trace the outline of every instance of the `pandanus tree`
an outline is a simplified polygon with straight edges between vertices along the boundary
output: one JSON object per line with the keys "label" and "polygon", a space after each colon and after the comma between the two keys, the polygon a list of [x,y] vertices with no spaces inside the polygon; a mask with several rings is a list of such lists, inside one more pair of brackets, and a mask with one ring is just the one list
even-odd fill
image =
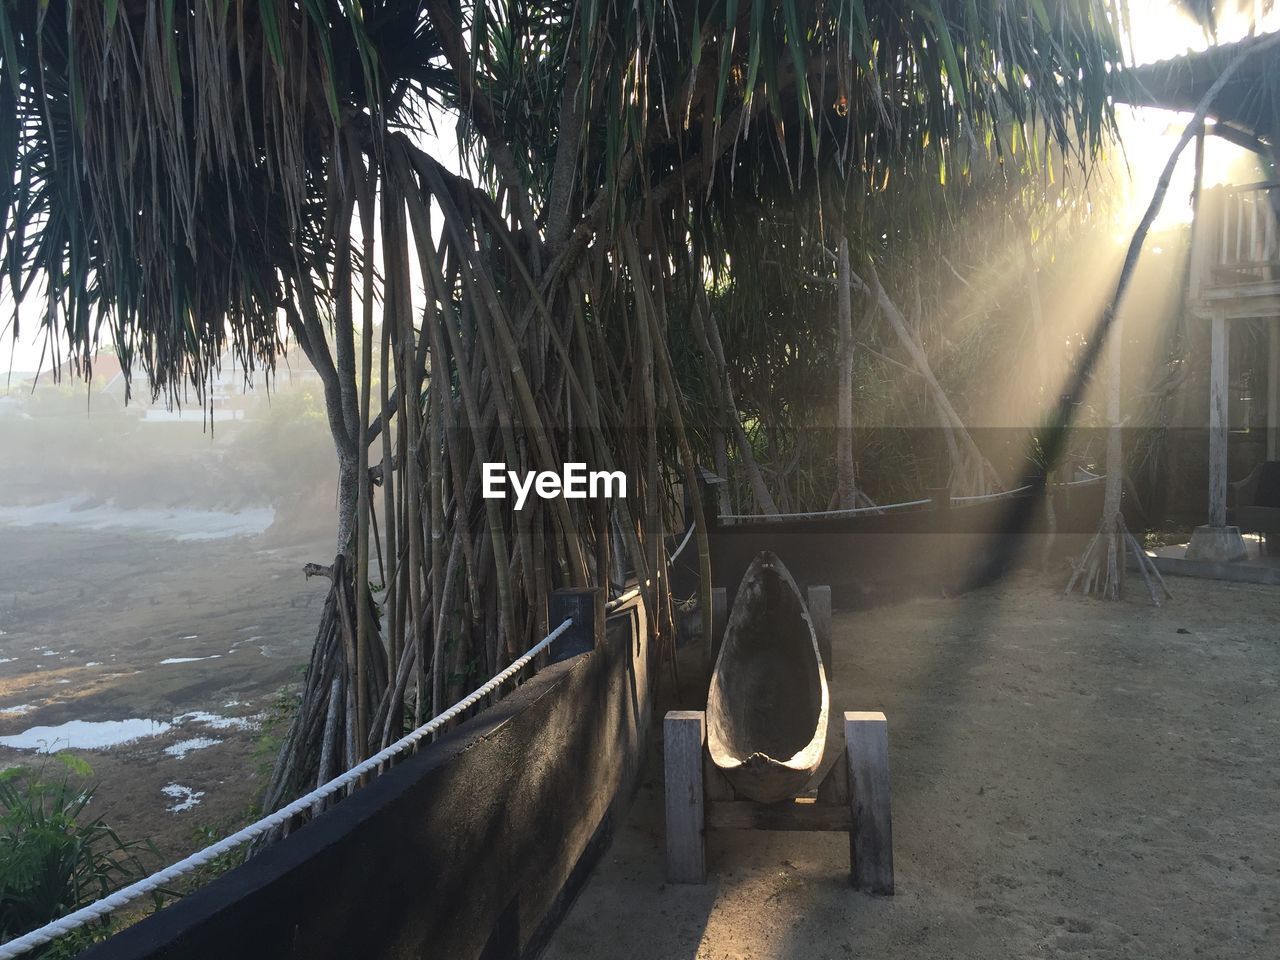
{"label": "pandanus tree", "polygon": [[[676,351],[678,372],[703,433],[698,438],[737,483],[719,489],[744,512],[804,511],[858,507],[917,497],[925,486],[947,485],[954,495],[991,493],[1025,464],[1022,444],[1000,475],[967,428],[970,422],[1016,422],[1058,395],[1063,357],[1050,357],[1037,283],[1036,258],[1051,266],[1045,238],[1072,245],[1089,220],[1091,180],[1055,151],[1035,163],[1020,149],[1002,163],[971,156],[965,176],[943,182],[933,166],[897,172],[868,191],[829,202],[846,184],[829,182],[807,205],[788,195],[775,205],[757,201],[736,210],[723,236],[727,247],[713,256],[709,298],[714,333],[721,338],[733,415],[726,418],[713,379],[694,390],[707,348],[699,352],[701,312],[690,317],[690,346]],[[733,262],[755,264],[751,272],[731,270]]]}
{"label": "pandanus tree", "polygon": [[[671,635],[664,536],[674,529],[672,486],[694,484],[696,461],[708,453],[685,399],[709,382],[730,433],[744,426],[724,370],[726,331],[712,332],[708,302],[713,270],[748,288],[757,264],[721,255],[760,202],[811,210],[824,185],[837,222],[845,197],[875,193],[892,174],[925,166],[962,178],[971,157],[1007,155],[1012,141],[1047,143],[1085,164],[1111,126],[1106,81],[1116,44],[1103,0],[810,0],[554,0],[495,3],[454,0],[10,0],[0,7],[0,151],[12,171],[1,190],[3,272],[13,294],[42,303],[38,321],[84,371],[105,339],[160,392],[201,391],[227,348],[248,368],[273,366],[288,342],[303,350],[321,376],[339,464],[338,557],[321,571],[334,580],[300,705],[267,801],[273,804],[358,758],[443,704],[458,686],[507,662],[548,629],[542,597],[555,585],[608,585],[599,547],[614,542],[628,557],[659,633]],[[600,506],[557,498],[517,511],[481,495],[481,464],[493,460],[520,472],[580,461],[628,473],[629,497]],[[465,174],[450,171],[425,149],[419,131],[433,122],[456,122]],[[694,510],[704,591],[710,583],[705,523]],[[672,356],[690,344],[700,363]]]}

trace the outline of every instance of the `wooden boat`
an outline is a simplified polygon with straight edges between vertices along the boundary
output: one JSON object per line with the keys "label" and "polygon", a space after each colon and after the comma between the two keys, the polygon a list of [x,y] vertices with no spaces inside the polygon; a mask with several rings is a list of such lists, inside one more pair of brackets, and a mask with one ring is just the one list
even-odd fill
{"label": "wooden boat", "polygon": [[824,752],[829,708],[828,686],[811,617],[792,576],[775,554],[764,550],[752,561],[738,590],[712,676],[706,713],[709,754],[740,796],[762,802],[778,802],[801,794],[819,767]]}

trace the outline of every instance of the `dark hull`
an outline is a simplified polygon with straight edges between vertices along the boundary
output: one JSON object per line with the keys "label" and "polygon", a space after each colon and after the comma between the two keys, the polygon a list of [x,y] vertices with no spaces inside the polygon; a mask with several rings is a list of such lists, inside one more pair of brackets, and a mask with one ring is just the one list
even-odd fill
{"label": "dark hull", "polygon": [[806,606],[791,575],[773,553],[764,550],[752,561],[738,590],[712,676],[707,708],[708,748],[713,761],[741,796],[762,802],[777,802],[801,794],[820,765],[825,745],[829,695],[816,635]]}

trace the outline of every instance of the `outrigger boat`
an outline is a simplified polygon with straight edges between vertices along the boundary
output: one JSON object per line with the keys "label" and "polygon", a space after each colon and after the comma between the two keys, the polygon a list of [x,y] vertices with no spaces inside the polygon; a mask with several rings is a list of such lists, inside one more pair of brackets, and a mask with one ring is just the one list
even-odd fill
{"label": "outrigger boat", "polygon": [[740,796],[767,803],[791,799],[803,791],[818,769],[823,756],[828,722],[829,692],[816,634],[806,605],[792,576],[775,554],[764,550],[751,563],[737,592],[712,677],[707,706],[707,737],[710,756]]}

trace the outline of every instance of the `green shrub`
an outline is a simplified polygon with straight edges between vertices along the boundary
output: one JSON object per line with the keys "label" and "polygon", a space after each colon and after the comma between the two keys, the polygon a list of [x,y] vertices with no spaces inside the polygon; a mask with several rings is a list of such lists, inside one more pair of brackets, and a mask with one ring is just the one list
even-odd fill
{"label": "green shrub", "polygon": [[[33,770],[16,766],[0,772],[0,940],[6,941],[70,913],[148,874],[137,853],[147,842],[125,842],[99,818],[83,818],[95,789],[76,782],[92,774],[87,762],[61,753],[55,757],[62,769],[49,772],[47,763]],[[44,958],[67,957],[112,933],[113,919],[107,918],[29,955]]]}

